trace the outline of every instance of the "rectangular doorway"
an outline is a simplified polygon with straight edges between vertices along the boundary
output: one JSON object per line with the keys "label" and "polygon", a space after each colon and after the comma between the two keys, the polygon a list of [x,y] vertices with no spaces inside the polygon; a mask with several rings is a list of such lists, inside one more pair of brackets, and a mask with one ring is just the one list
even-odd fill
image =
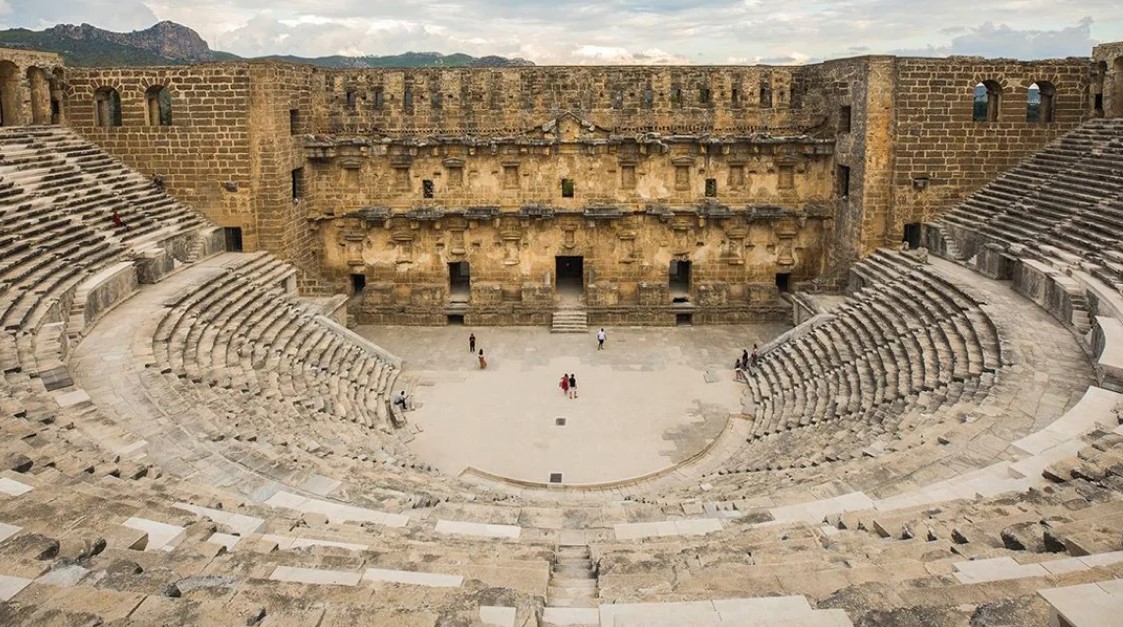
{"label": "rectangular doorway", "polygon": [[583,295],[584,282],[583,257],[579,256],[556,256],[556,278],[555,289],[557,296],[563,300],[579,300]]}
{"label": "rectangular doorway", "polygon": [[669,265],[669,290],[672,297],[672,302],[686,302],[689,300],[692,265],[691,261],[672,260]]}
{"label": "rectangular doorway", "polygon": [[224,234],[225,248],[225,252],[243,252],[242,227],[223,227]]}
{"label": "rectangular doorway", "polygon": [[448,263],[449,276],[450,298],[450,302],[462,302],[467,303],[470,299],[470,269],[469,262],[464,261]]}
{"label": "rectangular doorway", "polygon": [[360,294],[364,291],[366,283],[366,275],[361,273],[353,273],[350,275],[352,290],[352,295],[356,295]]}
{"label": "rectangular doorway", "polygon": [[790,281],[791,277],[790,273],[777,273],[775,276],[775,283],[778,290],[782,295],[790,292]]}
{"label": "rectangular doorway", "polygon": [[904,233],[903,238],[908,244],[909,249],[912,250],[919,248],[921,245],[921,223],[917,222],[915,223],[909,223],[904,225]]}

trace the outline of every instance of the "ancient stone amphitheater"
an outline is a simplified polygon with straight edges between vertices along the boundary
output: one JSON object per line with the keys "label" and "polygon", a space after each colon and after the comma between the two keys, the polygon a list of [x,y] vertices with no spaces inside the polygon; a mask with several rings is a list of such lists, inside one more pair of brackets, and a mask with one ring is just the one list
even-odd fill
{"label": "ancient stone amphitheater", "polygon": [[[53,55],[0,50],[0,460],[0,625],[949,625],[1119,625],[1123,596],[1123,44],[1104,44],[1087,57],[1047,61],[862,57],[800,67],[548,68],[329,71],[275,63],[232,63],[170,68],[68,69]],[[517,481],[486,473],[450,477],[414,457],[409,416],[388,402],[398,388],[426,395],[407,363],[349,329],[348,325],[536,325],[563,331],[615,325],[741,324],[794,319],[795,327],[766,344],[743,389],[743,405],[709,446],[662,472],[594,485]]]}

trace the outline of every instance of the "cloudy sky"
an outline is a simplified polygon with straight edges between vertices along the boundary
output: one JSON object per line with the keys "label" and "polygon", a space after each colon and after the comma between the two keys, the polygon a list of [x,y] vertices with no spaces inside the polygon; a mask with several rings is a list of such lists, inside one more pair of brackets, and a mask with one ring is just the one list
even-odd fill
{"label": "cloudy sky", "polygon": [[938,55],[961,54],[1024,58],[1087,56],[1095,42],[1123,40],[1123,0],[798,0],[303,0],[0,0],[0,26],[41,28],[60,23],[89,23],[119,32],[145,28],[160,20],[171,20],[194,28],[215,48],[245,56],[292,54],[301,56],[391,54],[412,50],[517,56],[542,64],[653,63],[788,63],[873,53]]}

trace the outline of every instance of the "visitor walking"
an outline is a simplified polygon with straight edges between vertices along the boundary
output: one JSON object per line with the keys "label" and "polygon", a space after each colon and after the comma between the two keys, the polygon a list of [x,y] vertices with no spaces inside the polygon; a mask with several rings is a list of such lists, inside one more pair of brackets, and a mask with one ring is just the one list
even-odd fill
{"label": "visitor walking", "polygon": [[564,395],[568,396],[569,382],[568,373],[564,373],[560,381],[559,385]]}
{"label": "visitor walking", "polygon": [[606,338],[606,333],[604,328],[601,328],[597,334],[598,346],[598,350],[604,350],[604,345]]}
{"label": "visitor walking", "polygon": [[570,374],[568,380],[568,390],[570,398],[577,398],[577,382],[575,374]]}
{"label": "visitor walking", "polygon": [[469,342],[470,352],[476,352],[476,338],[473,332],[469,337]]}
{"label": "visitor walking", "polygon": [[747,349],[743,349],[742,356],[741,354],[740,361],[742,366],[746,368],[750,362],[750,358]]}
{"label": "visitor walking", "polygon": [[487,368],[487,361],[485,358],[483,349],[479,349],[478,356],[479,367],[481,370]]}

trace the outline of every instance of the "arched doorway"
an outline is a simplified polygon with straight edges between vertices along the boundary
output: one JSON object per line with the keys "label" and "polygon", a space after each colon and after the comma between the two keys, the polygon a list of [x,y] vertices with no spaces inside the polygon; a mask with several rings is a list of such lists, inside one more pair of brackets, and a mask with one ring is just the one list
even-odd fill
{"label": "arched doorway", "polygon": [[151,126],[170,126],[172,123],[172,107],[170,91],[164,85],[156,85],[149,87],[146,91],[146,100],[148,123]]}
{"label": "arched doorway", "polygon": [[55,68],[52,72],[50,80],[50,98],[51,124],[62,124],[64,120],[65,103],[64,78],[64,74],[62,68]]}
{"label": "arched doorway", "polygon": [[10,61],[0,61],[0,126],[13,126],[22,124],[23,120],[22,112],[21,79],[17,66]]}
{"label": "arched doorway", "polygon": [[999,117],[1002,93],[1002,87],[996,81],[988,80],[975,84],[974,93],[973,121],[978,122],[997,122]]}
{"label": "arched doorway", "polygon": [[1027,92],[1027,122],[1047,124],[1055,122],[1055,110],[1054,106],[1055,88],[1051,83],[1043,81],[1032,83]]}
{"label": "arched doorway", "polygon": [[38,125],[50,123],[50,83],[46,72],[41,68],[32,66],[27,69],[26,75],[30,91],[31,123]]}
{"label": "arched doorway", "polygon": [[111,87],[100,87],[95,93],[95,122],[98,127],[112,127],[121,126],[122,122],[120,96],[118,91]]}

